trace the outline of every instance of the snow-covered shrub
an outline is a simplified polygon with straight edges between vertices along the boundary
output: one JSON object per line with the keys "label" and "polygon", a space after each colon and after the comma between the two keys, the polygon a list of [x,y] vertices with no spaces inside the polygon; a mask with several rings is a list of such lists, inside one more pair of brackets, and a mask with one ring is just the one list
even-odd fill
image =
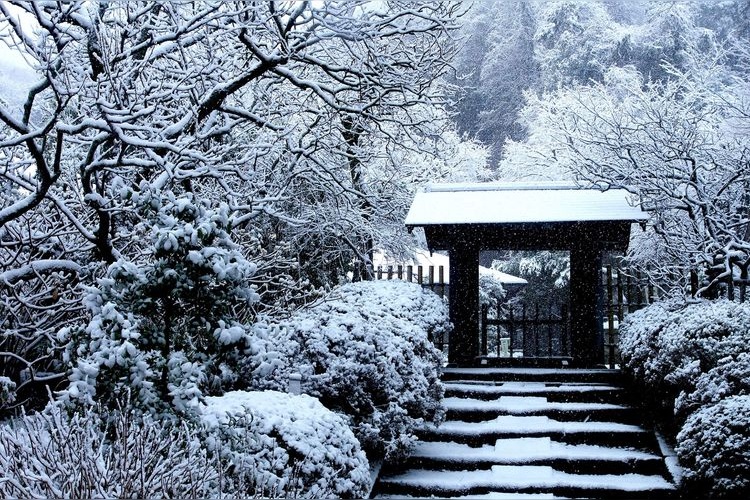
{"label": "snow-covered shrub", "polygon": [[233,482],[232,489],[239,496],[254,495],[280,497],[320,498],[366,498],[370,488],[369,466],[367,459],[358,442],[342,417],[325,408],[317,399],[304,395],[292,395],[273,391],[253,392],[234,391],[218,397],[207,397],[202,419],[210,430],[210,435],[222,456],[230,465],[227,478]]}
{"label": "snow-covered shrub", "polygon": [[441,338],[452,330],[447,307],[440,297],[416,284],[395,280],[391,281],[363,281],[345,284],[334,289],[324,301],[342,303],[354,308],[360,308],[373,314],[388,315],[414,324],[426,332],[430,339]]}
{"label": "snow-covered shrub", "polygon": [[631,374],[636,381],[658,392],[663,391],[663,374],[654,367],[659,355],[659,337],[665,326],[670,320],[675,310],[679,310],[685,302],[677,299],[671,299],[657,302],[626,316],[619,327],[619,345],[624,369]]}
{"label": "snow-covered shrub", "polygon": [[0,410],[7,406],[11,404],[15,401],[15,396],[16,384],[9,378],[4,376],[0,376]]}
{"label": "snow-covered shrub", "polygon": [[480,268],[479,279],[479,300],[481,306],[487,306],[491,314],[495,314],[497,306],[506,295],[506,293],[498,276],[491,271],[487,272],[482,272],[482,268]]}
{"label": "snow-covered shrub", "polygon": [[138,418],[133,413],[117,412],[104,419],[91,408],[70,417],[56,405],[49,405],[43,412],[27,415],[0,426],[0,498],[160,498],[215,497],[220,492],[222,475],[218,460],[211,458],[195,435],[184,425]]}
{"label": "snow-covered shrub", "polygon": [[267,376],[256,378],[261,387],[285,391],[292,372],[302,374],[302,391],[317,397],[329,408],[349,416],[352,428],[370,459],[386,456],[392,460],[407,453],[415,439],[415,429],[425,421],[439,422],[444,415],[440,402],[443,392],[439,377],[441,354],[430,341],[430,335],[441,335],[450,329],[446,306],[440,298],[418,285],[399,281],[353,282],[336,288],[324,302],[300,312],[270,331],[269,338],[279,357],[269,359],[267,365],[274,368]]}
{"label": "snow-covered shrub", "polygon": [[750,304],[742,304],[726,300],[715,300],[689,304],[676,311],[660,336],[659,347],[661,362],[659,368],[664,374],[667,382],[677,387],[694,387],[700,374],[708,371],[718,366],[719,360],[745,352],[750,344]]}
{"label": "snow-covered shrub", "polygon": [[750,305],[723,300],[688,303],[672,300],[656,304],[626,317],[620,331],[624,365],[647,393],[657,392],[657,400],[674,411],[682,427],[677,436],[677,452],[685,471],[686,485],[692,493],[721,497],[747,496],[750,491],[750,356]]}
{"label": "snow-covered shrub", "polygon": [[676,449],[681,464],[686,470],[685,477],[686,485],[694,496],[703,496],[733,498],[747,498],[750,494],[750,395],[728,397],[712,406],[703,407],[689,416],[677,437],[678,445]]}
{"label": "snow-covered shrub", "polygon": [[717,366],[705,372],[699,374],[695,383],[695,387],[692,392],[682,391],[675,402],[675,412],[679,417],[683,418],[692,412],[704,406],[712,405],[730,396],[741,395],[750,395],[750,352],[742,352],[737,355],[725,357],[719,360]]}
{"label": "snow-covered shrub", "polygon": [[61,330],[58,337],[67,347],[63,358],[70,365],[69,386],[60,396],[67,402],[89,404],[99,402],[110,404],[118,398],[132,393],[133,403],[143,408],[169,407],[182,412],[196,408],[203,392],[216,393],[244,382],[240,367],[253,355],[250,329],[236,320],[240,313],[259,299],[249,281],[257,267],[247,260],[230,238],[232,219],[226,204],[212,211],[188,194],[176,198],[172,193],[154,194],[144,184],[140,192],[126,192],[143,213],[144,220],[139,231],[149,243],[151,249],[138,263],[121,259],[111,265],[105,278],[98,280],[98,286],[89,288],[85,303],[93,317],[88,324]]}
{"label": "snow-covered shrub", "polygon": [[[667,403],[671,403],[683,391],[687,394],[693,393],[701,377],[718,367],[725,358],[737,359],[750,346],[750,304],[742,304],[726,300],[708,301],[689,303],[673,300],[655,304],[626,317],[620,328],[620,344],[625,368],[643,385],[659,392]],[[716,376],[720,373],[728,373],[724,368],[711,375]],[[716,381],[710,383],[705,379],[703,384],[722,384]],[[696,395],[695,402],[704,398]]]}

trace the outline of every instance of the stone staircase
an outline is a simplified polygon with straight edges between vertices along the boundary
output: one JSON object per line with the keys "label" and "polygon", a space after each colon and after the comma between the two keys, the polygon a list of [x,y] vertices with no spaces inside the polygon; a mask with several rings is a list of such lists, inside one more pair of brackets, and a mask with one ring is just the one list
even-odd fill
{"label": "stone staircase", "polygon": [[501,368],[455,368],[445,370],[443,378],[446,389],[447,418],[442,426],[426,426],[412,455],[405,464],[384,466],[373,492],[375,498],[629,498],[675,498],[675,488],[664,455],[668,454],[652,430],[642,427],[639,411],[626,405],[619,372],[612,370]]}

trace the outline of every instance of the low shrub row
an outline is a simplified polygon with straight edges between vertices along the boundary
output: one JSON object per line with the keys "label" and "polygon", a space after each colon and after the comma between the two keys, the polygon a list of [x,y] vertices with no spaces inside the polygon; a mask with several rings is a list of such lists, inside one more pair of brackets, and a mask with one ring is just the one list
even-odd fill
{"label": "low shrub row", "polygon": [[677,299],[670,299],[650,306],[628,316],[620,327],[620,344],[624,368],[656,403],[673,412],[678,431],[676,436],[678,457],[685,470],[685,486],[694,493],[716,497],[733,497],[750,494],[750,373],[750,304],[742,304],[726,300],[687,302]]}
{"label": "low shrub row", "polygon": [[[219,386],[209,377],[185,377],[205,355],[188,356],[185,348],[166,375],[164,390],[153,390],[163,374],[146,366],[154,347],[147,335],[122,335],[122,328],[98,328],[100,315],[94,317],[96,335],[92,335],[71,346],[70,385],[43,412],[22,416],[0,426],[0,465],[6,474],[0,482],[0,497],[207,497],[230,496],[250,497],[365,498],[371,486],[370,461],[402,458],[413,444],[417,428],[425,421],[440,422],[444,413],[440,402],[443,392],[439,379],[441,355],[429,338],[443,335],[450,327],[445,303],[418,285],[400,282],[363,282],[339,286],[325,300],[280,322],[234,328],[242,342],[231,341],[234,353],[222,351],[225,359],[213,366]],[[120,357],[106,356],[93,342],[128,344]],[[288,394],[290,377],[300,373],[302,395]],[[150,374],[135,385],[132,379],[142,373]],[[192,384],[190,392],[183,391],[186,380]],[[226,390],[234,383],[242,390]],[[101,302],[101,312],[112,302]],[[126,319],[116,324],[137,324]]]}
{"label": "low shrub row", "polygon": [[0,427],[0,467],[3,471],[0,487],[0,497],[9,498],[215,498],[223,497],[286,498],[366,497],[370,489],[369,463],[343,418],[327,409],[315,398],[277,393],[235,392],[208,399],[199,421],[181,420],[156,420],[133,409],[110,410],[105,407],[93,407],[69,415],[59,405],[51,404],[43,411],[18,418]]}

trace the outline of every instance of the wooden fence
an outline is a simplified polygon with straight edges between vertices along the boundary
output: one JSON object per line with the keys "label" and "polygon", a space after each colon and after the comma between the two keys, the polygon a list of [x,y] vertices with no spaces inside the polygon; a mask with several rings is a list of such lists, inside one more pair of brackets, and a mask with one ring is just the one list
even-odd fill
{"label": "wooden fence", "polygon": [[375,276],[377,280],[389,280],[396,279],[419,284],[431,290],[441,297],[447,298],[449,295],[449,285],[447,282],[447,275],[444,266],[435,266],[389,265],[387,266],[378,266],[375,270]]}
{"label": "wooden fence", "polygon": [[659,289],[643,274],[607,265],[602,271],[603,329],[603,343],[605,364],[612,368],[621,363],[618,345],[619,339],[619,325],[626,315],[650,304],[659,299],[660,295]]}

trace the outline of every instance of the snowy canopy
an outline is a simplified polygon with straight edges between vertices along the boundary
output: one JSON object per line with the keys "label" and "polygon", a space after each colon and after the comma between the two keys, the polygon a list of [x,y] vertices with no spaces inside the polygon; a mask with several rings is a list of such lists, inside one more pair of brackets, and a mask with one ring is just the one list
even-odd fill
{"label": "snowy canopy", "polygon": [[443,224],[479,224],[592,221],[643,221],[649,217],[640,209],[630,193],[622,189],[601,190],[580,188],[568,183],[461,183],[457,184],[438,184],[429,186],[422,192],[417,192],[406,219],[406,225],[410,227]]}

